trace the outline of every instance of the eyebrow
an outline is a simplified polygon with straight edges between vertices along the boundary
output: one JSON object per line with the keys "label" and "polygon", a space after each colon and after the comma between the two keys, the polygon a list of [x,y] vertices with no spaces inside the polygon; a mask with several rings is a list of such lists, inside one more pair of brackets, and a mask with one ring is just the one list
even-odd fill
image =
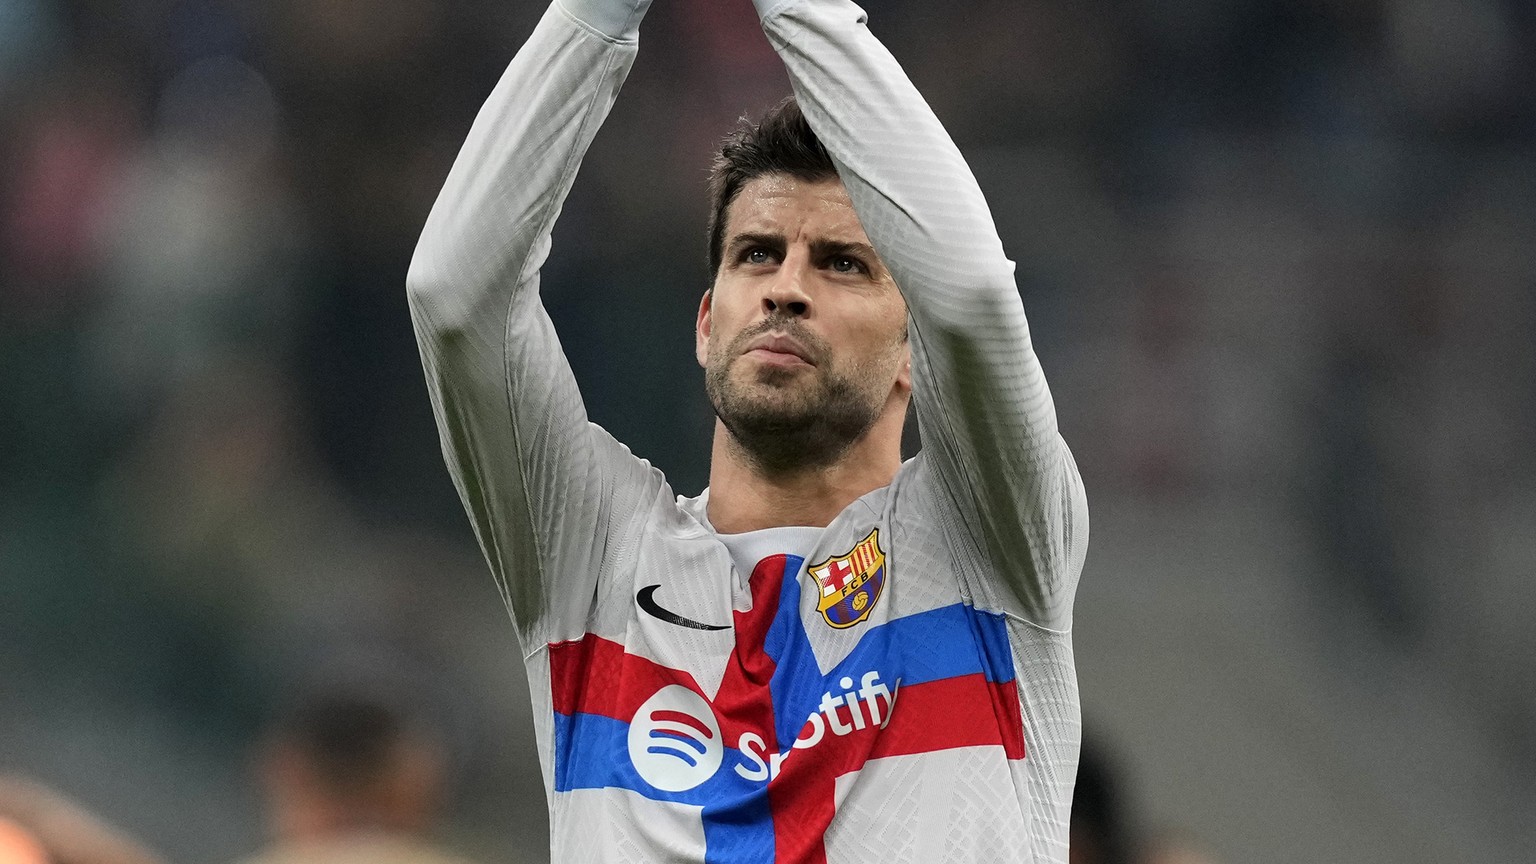
{"label": "eyebrow", "polygon": [[872,265],[878,263],[879,259],[875,251],[870,245],[860,242],[838,241],[819,239],[811,242],[810,246],[813,257],[823,259],[844,255],[858,257]]}
{"label": "eyebrow", "polygon": [[733,236],[727,246],[728,258],[734,258],[738,252],[747,247],[762,247],[782,253],[787,245],[784,235],[763,233],[741,233]]}
{"label": "eyebrow", "polygon": [[[848,255],[858,257],[872,265],[879,261],[878,255],[870,245],[860,242],[817,239],[810,242],[810,250],[813,258],[820,260],[841,255]],[[749,233],[737,234],[731,238],[727,248],[730,258],[741,250],[750,247],[762,247],[783,253],[787,245],[786,238],[781,234]]]}

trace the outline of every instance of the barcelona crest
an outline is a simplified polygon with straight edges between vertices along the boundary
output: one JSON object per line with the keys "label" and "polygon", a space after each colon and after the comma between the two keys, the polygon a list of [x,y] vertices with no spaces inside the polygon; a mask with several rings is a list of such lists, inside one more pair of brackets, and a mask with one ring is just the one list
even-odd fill
{"label": "barcelona crest", "polygon": [[820,588],[818,608],[828,624],[837,629],[849,628],[867,619],[879,598],[887,575],[885,557],[879,546],[878,529],[874,529],[848,553],[811,566],[808,571],[815,577]]}

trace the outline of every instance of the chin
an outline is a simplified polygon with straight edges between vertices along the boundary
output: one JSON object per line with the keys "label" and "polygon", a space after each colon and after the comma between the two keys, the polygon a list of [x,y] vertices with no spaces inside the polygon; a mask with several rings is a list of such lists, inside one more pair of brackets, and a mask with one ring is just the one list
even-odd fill
{"label": "chin", "polygon": [[717,407],[717,411],[722,408],[741,424],[762,429],[790,429],[813,421],[820,412],[815,385],[812,381],[795,382],[783,376],[773,376],[767,381],[754,376],[747,382],[737,382]]}
{"label": "chin", "polygon": [[817,401],[818,388],[814,387],[814,382],[776,381],[761,382],[739,388],[737,392],[742,401],[763,406],[804,406]]}

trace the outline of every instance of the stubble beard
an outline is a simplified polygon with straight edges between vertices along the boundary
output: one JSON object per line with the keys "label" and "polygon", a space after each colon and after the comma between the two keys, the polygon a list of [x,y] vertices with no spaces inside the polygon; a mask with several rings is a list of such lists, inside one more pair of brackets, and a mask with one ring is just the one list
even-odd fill
{"label": "stubble beard", "polygon": [[[768,320],[739,334],[725,349],[711,350],[705,378],[706,392],[716,415],[744,454],[765,474],[782,474],[824,468],[836,463],[874,424],[884,407],[886,394],[876,392],[874,369],[856,363],[847,375],[832,368],[831,352],[824,343],[791,321]],[[749,340],[769,331],[783,332],[804,344],[812,354],[815,366],[741,368],[747,361],[741,353]]]}

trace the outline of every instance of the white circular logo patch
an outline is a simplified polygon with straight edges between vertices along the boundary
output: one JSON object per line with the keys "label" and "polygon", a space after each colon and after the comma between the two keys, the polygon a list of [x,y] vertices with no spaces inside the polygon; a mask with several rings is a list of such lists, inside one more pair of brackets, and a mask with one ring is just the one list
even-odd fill
{"label": "white circular logo patch", "polygon": [[670,792],[683,792],[699,786],[715,774],[722,762],[724,748],[718,722],[709,703],[693,691],[679,685],[670,685],[661,689],[642,705],[631,722],[628,737],[628,747],[631,760],[641,778],[657,789]]}

